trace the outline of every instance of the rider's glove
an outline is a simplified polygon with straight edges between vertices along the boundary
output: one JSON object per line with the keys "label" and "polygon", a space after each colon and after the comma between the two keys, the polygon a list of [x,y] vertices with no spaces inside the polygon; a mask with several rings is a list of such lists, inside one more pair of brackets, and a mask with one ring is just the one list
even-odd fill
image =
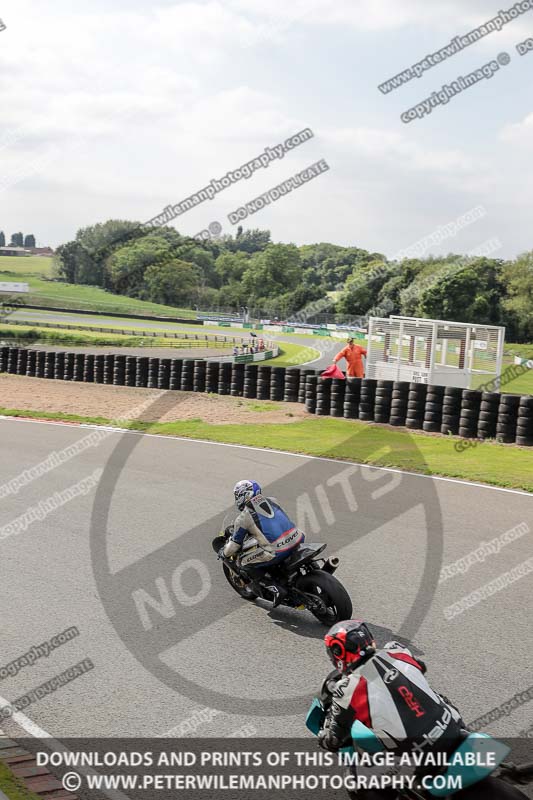
{"label": "rider's glove", "polygon": [[218,560],[222,559],[224,556],[224,550],[225,546],[224,546],[220,548],[217,555]]}
{"label": "rider's glove", "polygon": [[337,738],[331,734],[331,732],[327,729],[322,729],[318,735],[318,743],[321,748],[327,750],[335,752],[339,746],[339,742]]}

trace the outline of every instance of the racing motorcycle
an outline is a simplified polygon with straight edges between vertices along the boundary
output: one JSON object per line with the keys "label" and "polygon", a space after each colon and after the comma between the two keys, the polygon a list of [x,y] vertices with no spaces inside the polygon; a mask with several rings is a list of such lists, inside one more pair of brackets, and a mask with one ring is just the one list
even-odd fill
{"label": "racing motorcycle", "polygon": [[[228,525],[222,533],[213,539],[212,546],[221,561],[224,574],[231,587],[244,599],[251,601],[259,598],[300,610],[307,609],[322,623],[329,627],[338,621],[351,618],[352,614],[352,602],[345,588],[334,575],[339,563],[338,557],[321,558],[327,544],[304,543],[299,546],[287,557],[276,564],[254,572],[253,576],[239,566],[238,559],[225,557],[221,550],[233,533],[233,525]],[[258,545],[254,539],[244,543],[239,555],[245,554],[247,550]],[[280,602],[278,586],[282,591]]]}
{"label": "racing motorcycle", "polygon": [[[404,788],[397,792],[396,797],[408,800],[431,800],[435,797],[448,798],[482,781],[492,775],[492,791],[487,800],[509,799],[526,800],[526,796],[516,789],[510,790],[509,785],[525,785],[533,781],[533,762],[519,765],[504,761],[511,748],[486,734],[471,732],[465,729],[455,751],[448,754],[449,766],[440,770],[438,774],[430,777],[426,776],[422,784],[420,780],[415,788]],[[352,726],[350,735],[339,750],[351,756],[354,752],[375,754],[385,750],[381,741],[374,732],[357,719]],[[326,717],[332,698],[324,683],[320,698],[314,698],[308,711],[306,719],[306,727],[317,737],[325,723]],[[474,759],[480,753],[491,753],[491,766],[480,766]],[[470,753],[474,763],[468,766]],[[450,788],[459,783],[460,788]],[[356,796],[350,792],[350,797]]]}

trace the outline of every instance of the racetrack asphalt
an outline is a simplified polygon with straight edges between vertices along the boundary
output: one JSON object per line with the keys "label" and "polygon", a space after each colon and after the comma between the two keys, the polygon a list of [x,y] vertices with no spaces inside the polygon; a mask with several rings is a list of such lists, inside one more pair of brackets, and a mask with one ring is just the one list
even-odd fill
{"label": "racetrack asphalt", "polygon": [[[0,529],[48,497],[105,468],[94,509],[95,491],[71,500],[17,534],[0,538],[2,585],[2,666],[39,643],[74,625],[81,635],[0,683],[0,696],[11,701],[88,656],[96,668],[25,709],[26,716],[54,736],[160,736],[190,719],[203,707],[218,709],[211,719],[192,731],[196,736],[230,736],[248,724],[261,736],[303,736],[306,708],[330,668],[321,639],[325,631],[308,613],[242,601],[227,583],[210,545],[230,507],[233,482],[246,476],[257,480],[308,530],[308,541],[327,541],[329,555],[337,553],[342,561],[337,574],[353,598],[354,615],[366,618],[382,644],[404,630],[404,641],[428,663],[430,682],[457,704],[469,722],[531,686],[532,610],[531,576],[526,576],[449,621],[442,612],[449,605],[532,556],[531,531],[462,574],[428,590],[412,613],[411,606],[430,564],[433,573],[521,523],[533,524],[533,497],[525,493],[238,446],[116,432],[13,493],[2,489],[10,480],[88,435],[93,429],[81,426],[0,419]],[[493,733],[509,736],[531,726],[531,701],[488,727]],[[143,605],[152,629],[143,630],[134,581],[159,602]],[[103,600],[105,549],[109,558],[112,588]],[[196,565],[172,583],[184,559]],[[3,723],[8,735],[17,731],[17,718]],[[107,502],[110,506],[105,540],[101,536]],[[442,522],[444,555],[440,556],[438,528]],[[95,525],[92,542],[95,568],[91,559],[91,519]]]}

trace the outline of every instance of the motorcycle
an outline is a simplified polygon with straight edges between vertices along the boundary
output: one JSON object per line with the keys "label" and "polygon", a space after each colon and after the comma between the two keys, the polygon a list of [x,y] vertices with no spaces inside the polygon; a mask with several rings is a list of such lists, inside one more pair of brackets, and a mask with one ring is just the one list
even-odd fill
{"label": "motorcycle", "polygon": [[[212,542],[212,546],[221,561],[224,574],[231,587],[245,600],[252,601],[258,598],[300,610],[307,609],[323,624],[330,627],[338,621],[351,618],[352,612],[352,602],[345,588],[334,575],[340,560],[336,557],[320,558],[327,545],[323,544],[304,543],[296,548],[284,560],[260,570],[254,569],[254,576],[239,566],[238,559],[225,557],[221,551],[233,533],[233,526],[229,525]],[[258,545],[254,540],[245,543],[239,555]],[[282,591],[280,601],[279,587]]]}
{"label": "motorcycle", "polygon": [[[408,800],[431,800],[435,797],[448,798],[493,775],[491,800],[498,800],[500,793],[496,794],[498,784],[506,783],[508,787],[501,785],[501,798],[510,799],[508,785],[524,785],[531,782],[533,774],[533,763],[518,765],[503,761],[510,751],[508,746],[486,734],[464,730],[462,739],[455,751],[447,756],[450,764],[444,771],[424,782],[424,788],[420,784],[413,788],[402,788],[396,796]],[[343,742],[340,752],[352,755],[357,751],[374,754],[385,751],[385,747],[373,731],[356,719],[352,726],[349,738]],[[317,737],[324,725],[331,698],[313,698],[306,719],[306,727]],[[475,759],[481,753],[491,753],[491,766],[480,766]],[[516,789],[516,800],[524,800],[525,795]],[[469,767],[469,754],[474,763]],[[457,785],[457,778],[461,788],[449,788]]]}

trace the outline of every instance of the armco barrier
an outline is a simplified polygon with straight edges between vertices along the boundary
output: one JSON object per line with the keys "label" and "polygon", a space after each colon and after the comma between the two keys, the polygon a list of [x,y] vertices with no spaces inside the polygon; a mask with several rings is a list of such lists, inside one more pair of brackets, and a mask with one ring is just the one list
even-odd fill
{"label": "armco barrier", "polygon": [[47,351],[17,347],[1,346],[0,351],[0,372],[60,380],[215,393],[253,398],[305,402],[306,410],[313,414],[371,421],[446,434],[459,434],[464,438],[495,439],[501,442],[533,447],[533,396],[472,390],[423,384],[358,378],[323,379],[315,370],[277,367],[262,364],[221,362],[187,359],[178,359]]}

